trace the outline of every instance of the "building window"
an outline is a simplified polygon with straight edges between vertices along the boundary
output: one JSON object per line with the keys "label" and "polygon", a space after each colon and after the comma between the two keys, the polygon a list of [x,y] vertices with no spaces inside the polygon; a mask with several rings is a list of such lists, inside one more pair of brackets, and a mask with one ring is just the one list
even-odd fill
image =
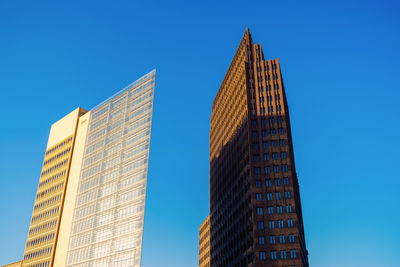
{"label": "building window", "polygon": [[283,220],[278,220],[277,223],[278,228],[284,228]]}
{"label": "building window", "polygon": [[291,219],[289,219],[287,220],[288,228],[292,228],[293,226],[293,220]]}
{"label": "building window", "polygon": [[282,166],[282,170],[283,172],[287,172],[288,170],[288,165],[287,164],[283,164]]}
{"label": "building window", "polygon": [[259,144],[257,143],[253,143],[253,148],[254,150],[258,150],[259,148]]}
{"label": "building window", "polygon": [[279,166],[275,165],[274,164],[273,169],[274,173],[278,173],[279,171]]}
{"label": "building window", "polygon": [[295,257],[296,259],[296,250],[290,250],[290,258],[294,259]]}
{"label": "building window", "polygon": [[264,137],[268,135],[266,130],[262,130],[262,136]]}
{"label": "building window", "polygon": [[262,119],[261,122],[261,126],[265,126],[266,124],[266,119]]}
{"label": "building window", "polygon": [[276,192],[276,199],[279,200],[281,199],[281,192]]}
{"label": "building window", "polygon": [[290,199],[291,198],[290,191],[285,191],[285,197],[286,199]]}
{"label": "building window", "polygon": [[261,180],[256,180],[255,183],[256,188],[261,188]]}
{"label": "building window", "polygon": [[268,200],[272,200],[272,194],[273,193],[269,192],[267,193],[266,194],[266,199]]}
{"label": "building window", "polygon": [[269,229],[274,229],[274,221],[270,221],[268,222],[269,226]]}
{"label": "building window", "polygon": [[271,129],[271,135],[275,135],[276,134],[276,130],[275,129]]}
{"label": "building window", "polygon": [[264,228],[264,222],[260,221],[258,223],[258,230],[263,230]]}
{"label": "building window", "polygon": [[281,250],[280,252],[281,256],[281,259],[286,259],[286,251],[285,250]]}
{"label": "building window", "polygon": [[264,245],[265,243],[265,237],[263,236],[259,236],[259,243],[260,245]]}
{"label": "building window", "polygon": [[279,128],[278,131],[279,134],[284,134],[284,129],[283,128]]}
{"label": "building window", "polygon": [[258,162],[260,159],[259,155],[254,155],[253,158],[255,162]]}
{"label": "building window", "polygon": [[255,138],[259,137],[258,136],[258,132],[257,131],[253,131],[252,133],[252,137]]}
{"label": "building window", "polygon": [[291,205],[287,205],[286,207],[286,211],[287,213],[291,213],[292,211],[292,206]]}
{"label": "building window", "polygon": [[288,177],[284,177],[283,180],[283,184],[285,185],[289,185],[289,178]]}
{"label": "building window", "polygon": [[277,145],[276,141],[274,140],[275,141],[271,141],[271,147],[276,147]]}
{"label": "building window", "polygon": [[274,179],[275,186],[280,186],[280,180],[281,179],[278,178]]}
{"label": "building window", "polygon": [[265,170],[265,174],[270,174],[270,168],[271,167],[267,166],[263,169]]}
{"label": "building window", "polygon": [[289,236],[288,234],[289,242],[290,243],[294,243],[295,242],[294,238],[294,234],[290,234]]}
{"label": "building window", "polygon": [[257,126],[257,120],[252,120],[252,126]]}
{"label": "building window", "polygon": [[279,242],[283,244],[285,243],[285,236],[284,235],[280,235],[279,238]]}
{"label": "building window", "polygon": [[278,206],[276,207],[277,211],[278,214],[282,214],[282,209],[283,211],[282,206]]}
{"label": "building window", "polygon": [[264,154],[264,161],[268,161],[269,159],[269,154]]}
{"label": "building window", "polygon": [[271,235],[270,238],[270,244],[275,244],[276,242],[275,236]]}
{"label": "building window", "polygon": [[278,153],[274,152],[276,153],[272,153],[272,158],[275,160],[279,159],[278,158]]}
{"label": "building window", "polygon": [[286,144],[285,140],[279,140],[280,147],[281,146],[285,146]]}
{"label": "building window", "polygon": [[267,210],[269,215],[273,214],[273,207],[268,207]]}
{"label": "building window", "polygon": [[276,254],[277,256],[276,251],[271,251],[271,260],[276,260],[277,259]]}
{"label": "building window", "polygon": [[287,157],[287,156],[286,152],[281,152],[281,157],[282,159],[286,159]]}
{"label": "building window", "polygon": [[262,207],[258,207],[257,210],[257,215],[263,215],[263,208]]}
{"label": "building window", "polygon": [[254,173],[257,175],[260,175],[260,168],[259,167],[255,167],[254,169]]}
{"label": "building window", "polygon": [[274,124],[274,118],[269,118],[269,124],[272,125]]}
{"label": "building window", "polygon": [[271,185],[271,179],[266,179],[266,187],[270,187]]}
{"label": "building window", "polygon": [[267,149],[268,147],[268,142],[264,142],[262,143],[263,145],[263,149]]}
{"label": "building window", "polygon": [[266,259],[266,252],[262,251],[259,253],[259,257],[261,261],[265,261]]}
{"label": "building window", "polygon": [[256,199],[259,201],[262,200],[262,194],[261,193],[257,193],[256,195]]}

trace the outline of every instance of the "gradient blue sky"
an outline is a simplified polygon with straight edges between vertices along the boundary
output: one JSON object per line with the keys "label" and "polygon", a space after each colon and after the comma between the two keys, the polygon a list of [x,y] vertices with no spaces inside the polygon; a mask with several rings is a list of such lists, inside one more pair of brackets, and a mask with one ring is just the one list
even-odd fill
{"label": "gradient blue sky", "polygon": [[51,124],[79,106],[89,109],[152,69],[157,68],[150,166],[144,236],[143,267],[179,266],[196,266],[198,254],[198,227],[208,213],[208,188],[209,170],[208,147],[209,120],[212,102],[246,27],[250,27],[254,42],[262,43],[266,59],[279,57],[290,109],[297,171],[299,177],[307,246],[311,266],[323,267],[338,266],[399,266],[400,245],[399,214],[398,210],[400,181],[399,167],[400,25],[400,7],[396,1],[129,1],[0,1],[0,88],[1,92],[0,159],[0,265],[22,258],[43,157]]}

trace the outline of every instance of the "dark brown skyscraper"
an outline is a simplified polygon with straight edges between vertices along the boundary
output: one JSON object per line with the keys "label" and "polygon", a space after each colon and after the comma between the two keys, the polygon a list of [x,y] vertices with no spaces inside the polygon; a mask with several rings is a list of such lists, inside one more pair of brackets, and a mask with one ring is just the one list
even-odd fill
{"label": "dark brown skyscraper", "polygon": [[247,29],[213,103],[211,119],[210,142],[210,264],[215,267],[240,266],[308,266],[308,257],[305,242],[298,181],[295,169],[288,108],[278,59],[265,61],[260,44],[253,44],[249,30]]}

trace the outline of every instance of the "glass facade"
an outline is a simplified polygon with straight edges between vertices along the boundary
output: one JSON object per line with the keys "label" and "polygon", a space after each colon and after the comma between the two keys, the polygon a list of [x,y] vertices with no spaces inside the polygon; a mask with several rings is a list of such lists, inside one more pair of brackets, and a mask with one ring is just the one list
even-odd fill
{"label": "glass facade", "polygon": [[88,132],[74,213],[67,257],[66,266],[77,266],[82,267],[97,266],[140,266],[148,167],[155,75],[155,71],[152,71],[96,107],[91,112]]}

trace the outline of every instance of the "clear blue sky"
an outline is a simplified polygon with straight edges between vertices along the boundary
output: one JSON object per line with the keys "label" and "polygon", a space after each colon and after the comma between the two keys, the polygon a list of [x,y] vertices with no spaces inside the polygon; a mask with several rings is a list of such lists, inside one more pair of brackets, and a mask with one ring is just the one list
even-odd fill
{"label": "clear blue sky", "polygon": [[143,252],[143,267],[177,266],[197,266],[198,227],[208,213],[208,188],[209,170],[208,147],[209,120],[212,102],[246,27],[250,28],[254,41],[262,43],[266,59],[279,57],[290,109],[297,171],[299,176],[307,245],[311,266],[323,267],[338,266],[399,266],[400,236],[399,194],[400,106],[400,7],[396,1],[138,1],[37,1],[5,0],[0,2],[0,85],[1,95],[0,164],[0,265],[22,258],[39,176],[50,125],[79,106],[89,109],[152,69],[157,68],[151,152]]}

